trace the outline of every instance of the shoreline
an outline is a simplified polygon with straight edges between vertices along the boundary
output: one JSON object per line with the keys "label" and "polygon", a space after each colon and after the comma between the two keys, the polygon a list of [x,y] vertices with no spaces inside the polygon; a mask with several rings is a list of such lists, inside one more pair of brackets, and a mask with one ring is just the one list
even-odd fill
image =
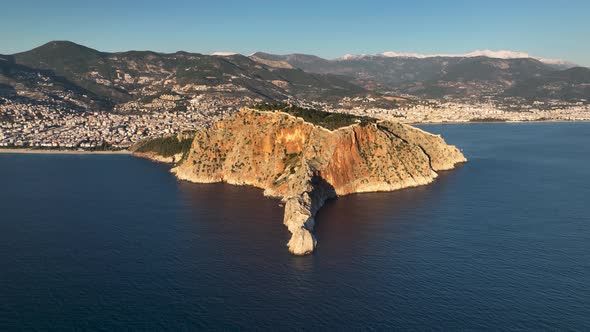
{"label": "shoreline", "polygon": [[[16,148],[0,147],[0,154],[52,154],[75,155],[133,155],[133,152],[126,149],[120,150],[98,150],[94,151],[86,150],[75,150],[53,149],[48,149],[38,148],[34,149],[28,148]],[[407,125],[416,126],[447,125],[458,125],[481,124],[521,124],[532,123],[536,124],[547,123],[590,123],[590,120],[542,120],[520,121],[500,121],[459,121],[437,122],[400,122]]]}
{"label": "shoreline", "polygon": [[510,124],[543,123],[589,123],[590,120],[529,120],[531,121],[525,120],[521,121],[509,120],[504,121],[500,120],[495,121],[459,121],[437,122],[413,122],[403,123],[412,126],[435,125],[441,125],[474,124]]}
{"label": "shoreline", "polygon": [[92,154],[101,155],[113,154],[120,155],[131,155],[131,152],[128,150],[122,150],[110,151],[106,150],[102,151],[70,150],[38,149],[18,148],[0,148],[0,154],[11,154],[9,153],[18,154],[60,154],[83,155],[88,155]]}

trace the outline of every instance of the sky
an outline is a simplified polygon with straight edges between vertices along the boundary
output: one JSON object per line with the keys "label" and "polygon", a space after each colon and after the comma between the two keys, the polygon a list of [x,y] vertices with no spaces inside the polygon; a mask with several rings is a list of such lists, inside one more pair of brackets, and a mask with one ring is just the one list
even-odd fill
{"label": "sky", "polygon": [[296,1],[244,0],[170,0],[166,1],[146,0],[105,0],[97,1],[75,0],[1,0],[0,19],[0,54],[10,54],[31,49],[52,40],[69,40],[103,51],[150,50],[161,52],[173,52],[181,50],[206,54],[221,51],[249,54],[258,51],[282,54],[293,53],[307,53],[329,58],[335,58],[347,54],[373,54],[388,51],[435,54],[440,53],[465,53],[475,50],[509,50],[525,52],[538,57],[563,59],[590,67],[590,0],[493,0],[452,0],[360,1],[302,0]]}

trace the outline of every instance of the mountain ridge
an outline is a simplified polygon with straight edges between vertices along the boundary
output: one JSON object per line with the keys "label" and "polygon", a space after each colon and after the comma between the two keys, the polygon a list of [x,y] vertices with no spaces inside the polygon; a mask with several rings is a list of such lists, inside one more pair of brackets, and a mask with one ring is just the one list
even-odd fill
{"label": "mountain ridge", "polygon": [[[500,100],[509,96],[521,98],[517,93],[508,93],[509,89],[516,85],[525,84],[535,77],[554,76],[565,70],[581,71],[583,67],[566,68],[546,63],[532,57],[509,57],[505,59],[495,58],[474,53],[469,56],[422,56],[387,56],[369,55],[328,60],[311,55],[299,54],[277,55],[260,52],[253,54],[257,57],[287,62],[294,67],[316,73],[346,75],[353,78],[353,82],[370,90],[397,95],[411,95],[421,98],[439,99],[447,97],[479,100],[492,97]],[[545,101],[548,97],[539,92],[526,97]],[[590,97],[581,93],[576,93],[576,99],[589,99]],[[572,82],[576,84],[589,84],[590,80],[582,82]],[[585,90],[576,88],[579,92]]]}
{"label": "mountain ridge", "polygon": [[161,53],[150,51],[103,52],[68,41],[52,41],[33,49],[5,57],[15,65],[28,68],[32,71],[44,71],[56,77],[60,77],[83,89],[108,100],[119,110],[135,110],[142,107],[149,107],[162,104],[158,99],[161,95],[178,95],[182,100],[166,102],[182,109],[190,108],[192,100],[199,96],[209,100],[207,104],[215,104],[215,99],[224,100],[223,104],[232,104],[241,105],[265,102],[282,102],[293,99],[297,99],[332,103],[348,96],[365,96],[373,93],[351,82],[348,77],[329,74],[308,73],[296,68],[277,68],[260,63],[240,54],[210,55],[180,51],[173,53]]}
{"label": "mountain ridge", "polygon": [[390,51],[374,54],[349,54],[339,57],[333,60],[341,60],[356,59],[366,57],[382,57],[415,58],[419,58],[419,59],[440,57],[441,58],[453,58],[451,57],[462,58],[477,57],[481,56],[490,58],[503,59],[534,59],[547,64],[562,66],[573,67],[578,66],[570,61],[559,59],[552,59],[533,56],[525,52],[506,50],[500,50],[496,51],[490,50],[476,50],[471,52],[454,54],[452,53],[428,54],[401,52]]}
{"label": "mountain ridge", "polygon": [[172,53],[134,50],[119,52],[104,52],[68,41],[51,41],[29,51],[0,56],[2,92],[9,98],[51,104],[79,110],[100,110],[122,112],[205,109],[212,109],[216,112],[234,111],[244,106],[268,102],[293,102],[314,107],[338,109],[367,108],[395,109],[422,99],[475,103],[493,101],[505,105],[542,101],[587,102],[590,98],[587,86],[590,82],[583,67],[573,67],[563,70],[523,53],[499,53],[507,59],[492,58],[484,55],[498,54],[482,51],[444,57],[425,55],[410,57],[405,54],[370,55],[330,60],[313,55],[298,53],[285,55],[257,52],[249,56],[227,52],[215,55],[179,51]]}

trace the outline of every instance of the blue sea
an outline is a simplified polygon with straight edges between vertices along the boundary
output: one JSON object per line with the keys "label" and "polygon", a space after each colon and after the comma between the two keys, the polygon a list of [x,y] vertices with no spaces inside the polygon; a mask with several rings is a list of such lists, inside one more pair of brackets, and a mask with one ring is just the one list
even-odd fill
{"label": "blue sea", "polygon": [[459,146],[470,161],[453,171],[443,172],[433,185],[387,193],[356,194],[330,201],[318,214],[316,230],[319,246],[312,256],[292,257],[285,248],[290,234],[282,224],[281,202],[264,197],[259,189],[221,184],[194,184],[177,181],[165,165],[124,155],[46,155],[0,154],[0,330],[230,330],[253,329],[278,330],[340,330],[361,329],[384,330],[590,330],[590,123],[429,125],[421,128],[443,135],[448,142]]}

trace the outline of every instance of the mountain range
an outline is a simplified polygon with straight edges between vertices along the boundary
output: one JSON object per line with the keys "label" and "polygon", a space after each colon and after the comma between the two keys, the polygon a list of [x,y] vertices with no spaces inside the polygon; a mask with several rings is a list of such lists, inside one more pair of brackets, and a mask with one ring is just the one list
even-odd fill
{"label": "mountain range", "polygon": [[394,108],[412,99],[523,101],[556,100],[571,102],[590,100],[590,69],[561,62],[534,58],[525,54],[480,52],[463,55],[425,55],[390,53],[371,55],[348,56],[330,60],[311,55],[301,54],[280,55],[258,52],[248,56],[230,53],[205,54],[181,52],[167,54],[149,51],[103,52],[67,41],[53,41],[32,50],[11,55],[0,55],[0,97],[27,102],[58,104],[72,109],[130,112],[145,110],[156,110],[202,108],[232,108],[264,102],[286,102],[295,100],[308,103],[319,103],[333,107],[371,107]]}
{"label": "mountain range", "polygon": [[[500,54],[487,52],[479,52],[463,55],[426,55],[406,54],[350,55],[331,60],[325,59],[313,55],[299,54],[279,55],[257,52],[250,57],[279,64],[287,64],[294,68],[299,68],[310,73],[334,74],[352,77],[354,83],[367,89],[388,94],[405,94],[425,98],[435,99],[449,97],[462,99],[499,98],[515,97],[530,100],[564,99],[571,101],[590,98],[588,85],[590,81],[587,76],[588,68],[580,67],[560,61],[537,59],[524,54],[519,58],[519,53]],[[482,54],[502,56],[502,59],[482,55]]]}
{"label": "mountain range", "polygon": [[26,52],[0,57],[0,82],[3,93],[15,96],[15,92],[25,97],[39,101],[52,99],[90,109],[97,108],[105,110],[135,110],[139,108],[157,108],[172,102],[179,108],[186,108],[193,102],[207,100],[210,106],[216,104],[231,105],[235,104],[286,101],[292,99],[330,102],[352,96],[365,96],[371,92],[350,82],[350,78],[329,74],[307,73],[300,69],[288,68],[278,68],[260,63],[242,55],[217,56],[183,52],[168,54],[145,51],[132,51],[116,53],[102,52],[67,41],[55,41]]}
{"label": "mountain range", "polygon": [[466,58],[483,56],[484,57],[502,59],[517,59],[530,58],[538,60],[544,63],[554,65],[563,69],[577,66],[574,64],[566,60],[544,58],[533,56],[525,52],[521,52],[506,50],[492,51],[494,50],[477,50],[471,52],[459,54],[425,54],[417,53],[397,52],[391,51],[380,53],[375,55],[359,54],[358,55],[352,54],[347,54],[337,59],[340,60],[347,60],[373,56],[404,58],[421,58],[450,57]]}

